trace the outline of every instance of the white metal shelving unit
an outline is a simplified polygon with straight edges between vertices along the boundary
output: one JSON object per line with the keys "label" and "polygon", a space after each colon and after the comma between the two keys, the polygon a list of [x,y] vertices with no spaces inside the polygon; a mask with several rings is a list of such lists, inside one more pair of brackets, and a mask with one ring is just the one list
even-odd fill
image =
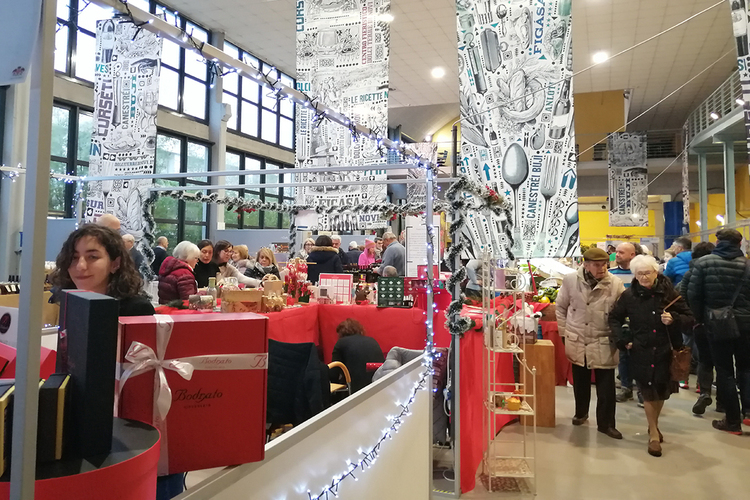
{"label": "white metal shelving unit", "polygon": [[[488,491],[536,495],[536,415],[535,411],[536,379],[536,369],[528,366],[525,356],[526,335],[519,332],[537,329],[528,327],[525,315],[525,292],[527,277],[511,267],[500,267],[497,260],[485,254],[482,264],[482,290],[484,321],[483,325],[485,350],[484,362],[485,398],[484,427],[486,443],[480,479]],[[513,382],[500,381],[498,375],[499,364],[508,362],[506,354],[512,356],[518,371]],[[505,428],[498,424],[498,415],[512,415],[517,417],[519,425],[511,425]],[[520,409],[508,408],[509,398],[521,399]],[[508,304],[501,307],[496,306],[496,297],[507,297]]]}

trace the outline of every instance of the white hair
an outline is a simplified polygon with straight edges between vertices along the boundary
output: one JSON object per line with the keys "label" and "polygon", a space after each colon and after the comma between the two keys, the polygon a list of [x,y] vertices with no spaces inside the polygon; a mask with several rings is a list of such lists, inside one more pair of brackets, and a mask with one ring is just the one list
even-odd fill
{"label": "white hair", "polygon": [[637,274],[642,271],[651,270],[658,272],[659,268],[659,265],[653,256],[647,255],[639,255],[634,258],[630,263],[630,268],[633,274]]}
{"label": "white hair", "polygon": [[349,248],[350,250],[358,247],[358,245],[356,241],[351,241],[349,244]]}
{"label": "white hair", "polygon": [[384,232],[382,239],[385,240],[391,240],[396,239],[396,235],[394,233],[390,232],[386,232],[385,234]]}
{"label": "white hair", "polygon": [[122,235],[122,237],[123,240],[131,243],[135,243],[135,237],[131,234],[126,234]]}
{"label": "white hair", "polygon": [[189,241],[182,241],[174,248],[173,253],[173,257],[180,260],[185,261],[196,258],[199,258],[201,253],[198,247],[193,243]]}
{"label": "white hair", "polygon": [[341,241],[341,237],[338,235],[332,235],[331,237],[332,241]]}

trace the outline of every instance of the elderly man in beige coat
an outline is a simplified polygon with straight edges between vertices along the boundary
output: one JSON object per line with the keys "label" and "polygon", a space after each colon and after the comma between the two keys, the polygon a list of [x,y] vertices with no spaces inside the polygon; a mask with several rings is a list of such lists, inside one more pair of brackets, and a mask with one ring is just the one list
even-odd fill
{"label": "elderly man in beige coat", "polygon": [[615,369],[618,363],[618,351],[608,325],[608,316],[624,289],[622,282],[606,270],[610,259],[606,252],[597,247],[584,252],[584,264],[577,272],[565,276],[556,304],[556,313],[560,333],[564,340],[566,354],[572,365],[575,406],[573,425],[582,425],[588,418],[591,394],[591,370],[594,370],[597,395],[596,417],[598,430],[612,438],[622,439],[622,435],[615,427]]}

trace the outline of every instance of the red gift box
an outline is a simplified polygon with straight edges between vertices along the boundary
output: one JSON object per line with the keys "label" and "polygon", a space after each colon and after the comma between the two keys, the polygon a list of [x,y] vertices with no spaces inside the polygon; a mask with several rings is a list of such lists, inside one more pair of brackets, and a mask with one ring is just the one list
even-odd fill
{"label": "red gift box", "polygon": [[119,417],[142,421],[155,426],[161,433],[160,475],[261,461],[264,457],[266,408],[267,366],[267,317],[250,313],[231,314],[131,317],[120,317],[118,361],[122,363],[119,375],[117,408]]}
{"label": "red gift box", "polygon": [[[11,379],[15,378],[16,366],[16,349],[7,345],[0,343],[0,379]],[[41,346],[40,357],[40,378],[47,379],[51,374],[55,373],[56,359],[56,351]]]}

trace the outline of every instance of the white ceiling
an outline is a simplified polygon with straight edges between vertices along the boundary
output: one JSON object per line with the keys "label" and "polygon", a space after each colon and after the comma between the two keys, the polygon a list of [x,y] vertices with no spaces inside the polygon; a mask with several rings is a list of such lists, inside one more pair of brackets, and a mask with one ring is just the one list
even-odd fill
{"label": "white ceiling", "polygon": [[[728,2],[722,1],[720,5],[682,26],[626,54],[577,76],[574,83],[576,93],[630,88],[634,90],[630,117],[637,116],[726,53],[730,54],[692,83],[631,126],[629,130],[651,130],[680,128],[691,111],[729,76],[736,63]],[[392,0],[391,87],[391,125],[403,125],[403,132],[417,139],[436,130],[458,114],[458,93],[455,0]],[[715,4],[718,0],[573,0],[574,36],[574,71],[590,66],[592,54],[602,50],[614,54],[656,34]],[[295,2],[288,0],[165,0],[173,7],[204,26],[226,32],[227,38],[286,72],[295,75]],[[447,75],[439,80],[432,78],[429,71],[436,66],[444,67]],[[406,107],[420,107],[419,112],[397,109]]]}

